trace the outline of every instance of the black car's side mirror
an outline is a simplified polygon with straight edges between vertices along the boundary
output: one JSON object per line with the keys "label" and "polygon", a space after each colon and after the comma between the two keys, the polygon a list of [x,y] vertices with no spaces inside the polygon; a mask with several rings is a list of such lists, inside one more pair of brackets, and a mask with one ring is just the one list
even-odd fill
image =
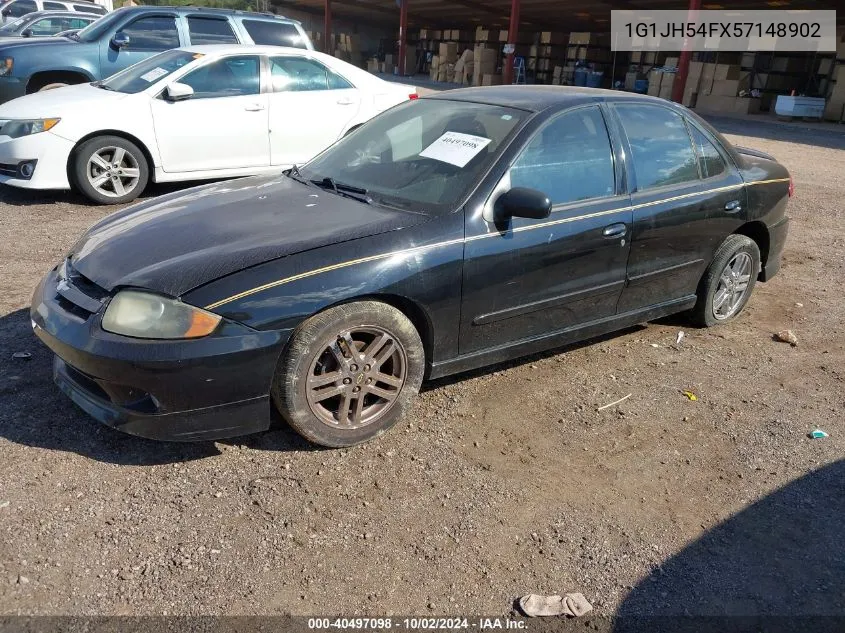
{"label": "black car's side mirror", "polygon": [[27,38],[32,36],[32,30],[28,28],[22,31],[20,35],[21,35],[21,37]]}
{"label": "black car's side mirror", "polygon": [[495,217],[502,220],[512,217],[520,217],[532,219],[543,219],[549,217],[552,207],[551,201],[546,194],[534,189],[515,187],[500,196],[495,203]]}
{"label": "black car's side mirror", "polygon": [[129,45],[130,39],[128,35],[121,31],[113,36],[111,40],[111,45],[116,49],[120,49],[125,47]]}

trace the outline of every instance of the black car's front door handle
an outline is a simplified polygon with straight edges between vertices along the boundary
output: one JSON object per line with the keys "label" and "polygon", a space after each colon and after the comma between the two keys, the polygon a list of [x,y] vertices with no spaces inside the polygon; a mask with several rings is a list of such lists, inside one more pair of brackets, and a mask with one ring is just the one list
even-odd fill
{"label": "black car's front door handle", "polygon": [[603,232],[603,236],[607,238],[615,238],[620,237],[625,235],[627,231],[627,226],[623,223],[616,223],[608,226],[604,228]]}
{"label": "black car's front door handle", "polygon": [[725,204],[725,210],[729,212],[737,212],[741,210],[741,204],[739,200],[731,200]]}

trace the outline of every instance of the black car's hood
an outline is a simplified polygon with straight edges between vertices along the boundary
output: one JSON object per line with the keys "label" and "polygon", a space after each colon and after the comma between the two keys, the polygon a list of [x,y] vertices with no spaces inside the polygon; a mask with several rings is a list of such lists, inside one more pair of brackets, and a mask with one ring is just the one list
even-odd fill
{"label": "black car's hood", "polygon": [[121,286],[140,287],[178,297],[199,286],[236,271],[280,257],[331,244],[399,229],[426,221],[430,217],[365,204],[318,188],[302,184],[284,176],[256,177],[212,184],[158,198],[110,215],[87,231],[72,250],[71,263],[78,272],[108,291]]}

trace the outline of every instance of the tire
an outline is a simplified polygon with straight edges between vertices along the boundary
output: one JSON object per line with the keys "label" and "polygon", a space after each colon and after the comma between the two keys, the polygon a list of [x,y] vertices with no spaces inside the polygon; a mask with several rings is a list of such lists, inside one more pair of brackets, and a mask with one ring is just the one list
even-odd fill
{"label": "tire", "polygon": [[65,87],[71,85],[71,84],[63,82],[53,82],[43,85],[35,91],[40,92],[51,90],[58,88]]}
{"label": "tire", "polygon": [[[313,443],[328,447],[348,447],[374,439],[393,427],[408,411],[423,379],[425,355],[419,334],[411,322],[396,308],[380,302],[363,301],[337,306],[311,317],[296,330],[287,349],[278,362],[271,389],[272,398],[281,415],[295,431]],[[347,413],[345,419],[341,412],[345,405]]]}
{"label": "tire", "polygon": [[[761,264],[759,247],[753,240],[743,235],[734,234],[729,236],[717,250],[699,285],[697,302],[691,313],[693,323],[701,327],[710,327],[731,321],[741,313],[751,296],[759,273]],[[727,267],[732,266],[730,275]]]}
{"label": "tire", "polygon": [[[118,136],[98,136],[83,143],[73,152],[71,172],[76,186],[89,199],[99,204],[121,204],[135,199],[144,191],[149,179],[149,167],[144,153],[132,142]],[[112,161],[116,158],[120,158],[119,167],[115,168]],[[107,179],[99,186],[95,185],[104,175]],[[94,162],[94,156],[99,156],[100,162]],[[119,187],[115,179],[120,181]]]}

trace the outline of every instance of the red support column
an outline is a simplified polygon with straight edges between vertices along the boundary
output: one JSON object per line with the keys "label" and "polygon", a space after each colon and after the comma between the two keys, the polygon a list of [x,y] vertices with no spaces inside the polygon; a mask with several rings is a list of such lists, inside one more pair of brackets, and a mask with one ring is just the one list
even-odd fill
{"label": "red support column", "polygon": [[519,30],[520,0],[512,0],[509,24],[508,44],[513,47],[514,51],[506,55],[503,70],[503,84],[513,84],[513,77],[515,50],[518,38]]}
{"label": "red support column", "polygon": [[333,51],[332,26],[331,0],[325,0],[324,5],[324,34],[323,51],[327,54],[331,55],[335,52]]}
{"label": "red support column", "polygon": [[406,53],[407,41],[408,19],[408,0],[400,0],[400,16],[399,39],[398,64],[399,68],[398,74],[401,76],[406,76]]}
{"label": "red support column", "polygon": [[[689,38],[684,37],[684,45],[679,60],[678,71],[673,86],[672,97],[672,101],[678,103],[682,102],[688,75],[689,67],[692,54]],[[701,5],[701,0],[689,0],[688,18],[688,22],[694,22]]]}

